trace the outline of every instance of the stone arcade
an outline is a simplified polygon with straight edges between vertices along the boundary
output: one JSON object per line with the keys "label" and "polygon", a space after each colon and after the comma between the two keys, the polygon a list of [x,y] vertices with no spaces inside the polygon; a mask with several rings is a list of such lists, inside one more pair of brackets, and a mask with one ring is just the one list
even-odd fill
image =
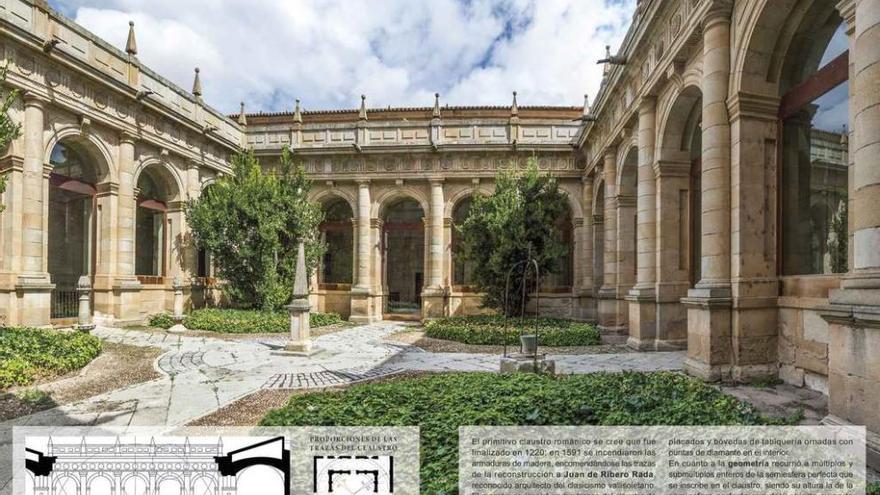
{"label": "stone arcade", "polygon": [[149,313],[173,308],[173,277],[181,276],[188,308],[216,299],[209,256],[194,249],[180,207],[227,170],[227,157],[241,147],[252,147],[269,168],[289,146],[315,180],[314,199],[326,208],[322,234],[330,247],[312,283],[311,304],[317,311],[336,311],[359,323],[391,317],[428,318],[477,312],[479,297],[470,286],[470,268],[454,261],[458,235],[453,226],[466,215],[470,196],[492,192],[494,174],[535,156],[541,168],[557,176],[570,199],[570,215],[560,220],[561,236],[571,247],[560,272],[540,288],[556,315],[596,321],[604,333],[622,336],[637,350],[688,349],[687,372],[707,380],[775,378],[830,394],[828,422],[868,425],[871,462],[877,464],[880,386],[880,2],[873,0],[641,0],[622,46],[606,60],[604,81],[594,104],[582,108],[518,106],[516,95],[503,107],[449,107],[436,100],[424,108],[370,109],[365,97],[354,110],[304,111],[297,102],[292,112],[225,117],[201,100],[202,76],[197,71],[191,93],[176,87],[138,62],[133,26],[126,49],[118,51],[36,0],[1,0],[0,26],[9,82],[24,94],[11,116],[23,125],[23,135],[7,149],[0,164],[8,182],[0,225],[0,315],[8,324],[74,323],[77,279],[91,276],[96,321],[116,324],[141,320]]}

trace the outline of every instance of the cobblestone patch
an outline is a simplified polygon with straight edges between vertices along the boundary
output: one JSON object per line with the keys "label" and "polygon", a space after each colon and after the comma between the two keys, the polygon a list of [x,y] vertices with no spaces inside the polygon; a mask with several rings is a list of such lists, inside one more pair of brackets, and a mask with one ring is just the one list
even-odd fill
{"label": "cobblestone patch", "polygon": [[263,384],[262,389],[309,389],[322,388],[345,385],[376,378],[391,376],[401,372],[400,368],[373,368],[371,369],[357,369],[329,370],[307,373],[284,373],[273,375]]}

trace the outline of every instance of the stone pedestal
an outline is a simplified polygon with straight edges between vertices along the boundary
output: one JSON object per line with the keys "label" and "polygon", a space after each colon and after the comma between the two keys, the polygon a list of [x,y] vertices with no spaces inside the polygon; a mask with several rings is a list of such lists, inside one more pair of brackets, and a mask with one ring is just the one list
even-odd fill
{"label": "stone pedestal", "polygon": [[656,343],[657,336],[656,301],[653,288],[633,288],[625,298],[628,302],[629,314],[629,336],[626,344],[631,348],[641,351],[650,351],[657,350]]}
{"label": "stone pedestal", "polygon": [[370,324],[380,320],[380,316],[376,315],[373,309],[373,297],[369,289],[362,288],[356,286],[351,289],[350,294],[351,301],[349,321],[356,324]]}
{"label": "stone pedestal", "polygon": [[311,306],[307,299],[294,299],[288,307],[290,318],[289,328],[290,334],[289,339],[284,349],[286,352],[301,355],[311,355],[317,352],[312,345],[310,337],[310,323],[309,318]]}
{"label": "stone pedestal", "polygon": [[56,286],[50,282],[49,277],[31,276],[20,275],[15,287],[18,311],[17,321],[10,321],[10,323],[23,326],[38,327],[44,327],[50,325],[51,303],[51,292]]}
{"label": "stone pedestal", "polygon": [[538,355],[538,356],[522,354],[510,354],[512,355],[502,356],[500,362],[500,372],[504,374],[509,373],[535,373],[555,375],[555,360],[547,359],[545,355]]}
{"label": "stone pedestal", "polygon": [[184,317],[184,313],[183,308],[184,304],[183,287],[182,281],[179,277],[175,277],[173,281],[173,310],[172,317],[175,322],[175,324],[167,330],[172,333],[178,333],[186,331],[186,327],[182,324]]}
{"label": "stone pedestal", "polygon": [[112,286],[112,292],[114,299],[113,309],[114,324],[118,325],[123,324],[129,324],[142,323],[144,316],[140,312],[140,293],[142,286],[138,279],[133,276],[123,276],[121,277],[116,277]]}
{"label": "stone pedestal", "polygon": [[433,288],[429,287],[424,289],[422,293],[422,316],[423,320],[440,318],[446,315],[446,303],[447,295],[445,290],[441,288]]}
{"label": "stone pedestal", "polygon": [[705,381],[729,380],[732,376],[731,317],[731,299],[729,290],[696,288],[689,291],[687,298],[681,299],[687,308],[688,320],[688,357],[683,365],[686,372]]}
{"label": "stone pedestal", "polygon": [[79,278],[77,283],[78,303],[78,323],[76,326],[76,330],[85,332],[89,332],[95,328],[92,318],[91,303],[91,294],[92,290],[90,277],[84,275]]}

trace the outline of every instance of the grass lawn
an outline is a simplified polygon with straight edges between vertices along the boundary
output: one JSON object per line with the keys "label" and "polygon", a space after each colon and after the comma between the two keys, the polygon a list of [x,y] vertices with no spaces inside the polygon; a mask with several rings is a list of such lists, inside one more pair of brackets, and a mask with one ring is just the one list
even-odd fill
{"label": "grass lawn", "polygon": [[458,427],[466,425],[744,425],[777,424],[786,421],[762,417],[753,407],[685,375],[669,372],[653,373],[601,373],[560,377],[528,374],[502,375],[491,373],[467,373],[432,375],[353,386],[343,390],[295,395],[286,406],[269,412],[261,422],[261,426],[421,426],[421,494],[457,494],[458,444]]}
{"label": "grass lawn", "polygon": [[[425,333],[427,337],[477,345],[503,345],[506,338],[508,345],[519,345],[519,318],[511,318],[505,332],[503,317],[495,315],[482,315],[480,316],[465,316],[442,318],[429,321],[425,326]],[[600,334],[595,326],[588,323],[554,318],[539,318],[539,346],[584,346],[601,344]],[[527,318],[525,322],[528,334],[534,332],[534,318]]]}
{"label": "grass lawn", "polygon": [[21,385],[27,385],[35,381],[56,377],[84,367],[101,353],[102,347],[100,339],[86,333],[76,332],[63,332],[54,330],[16,327],[0,327],[0,389]]}
{"label": "grass lawn", "polygon": [[[289,313],[282,311],[274,312],[268,311],[206,308],[195,310],[187,314],[184,319],[183,324],[187,329],[209,331],[223,333],[283,333],[289,331]],[[337,313],[321,313],[311,312],[310,317],[310,325],[314,328],[331,325],[343,322],[342,318]],[[168,313],[160,313],[150,317],[149,322],[150,326],[168,329],[175,323]]]}

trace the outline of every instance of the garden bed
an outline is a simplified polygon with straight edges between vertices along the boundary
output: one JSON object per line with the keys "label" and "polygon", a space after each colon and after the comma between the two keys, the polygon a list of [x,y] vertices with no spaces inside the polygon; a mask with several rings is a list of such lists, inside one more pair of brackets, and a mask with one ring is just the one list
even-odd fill
{"label": "garden bed", "polygon": [[[503,317],[495,315],[479,315],[442,318],[429,321],[425,326],[425,337],[476,345],[503,345],[505,341],[509,345],[519,346],[520,318],[511,318],[505,331]],[[584,346],[601,344],[601,337],[597,328],[589,323],[553,318],[538,318],[539,345],[552,347],[569,346]],[[526,333],[534,333],[535,318],[525,318]]]}
{"label": "garden bed", "polygon": [[2,327],[0,331],[0,389],[30,384],[36,381],[48,380],[84,367],[101,353],[102,347],[100,339],[86,333],[76,332],[64,332],[55,330],[17,327]]}
{"label": "garden bed", "polygon": [[503,375],[484,373],[464,373],[435,375],[352,386],[343,390],[296,395],[282,408],[269,412],[261,422],[261,426],[419,426],[421,431],[421,494],[448,494],[457,492],[458,448],[458,427],[468,425],[744,425],[779,424],[788,421],[761,416],[753,407],[685,375],[669,372],[653,373],[601,373],[560,377],[527,374]]}
{"label": "garden bed", "polygon": [[[224,333],[252,334],[257,333],[284,333],[289,331],[289,314],[284,312],[232,309],[221,309],[209,308],[195,310],[187,314],[182,323],[188,329]],[[342,319],[337,313],[321,313],[311,312],[310,317],[310,327],[317,328],[342,323]],[[172,318],[167,312],[151,316],[149,320],[150,326],[168,329],[175,323]]]}

